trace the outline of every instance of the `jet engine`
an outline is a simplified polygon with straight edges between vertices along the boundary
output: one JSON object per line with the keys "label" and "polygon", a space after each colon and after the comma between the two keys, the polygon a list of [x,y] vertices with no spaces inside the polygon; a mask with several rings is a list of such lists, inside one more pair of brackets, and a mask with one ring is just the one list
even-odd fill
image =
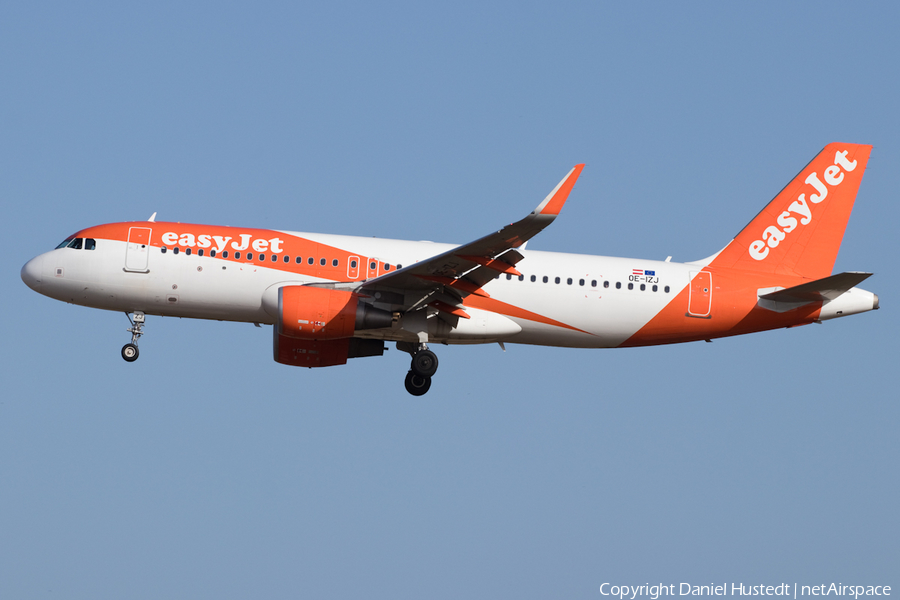
{"label": "jet engine", "polygon": [[384,350],[384,343],[380,340],[352,338],[355,331],[390,327],[393,320],[392,314],[360,301],[360,295],[351,292],[306,286],[286,286],[278,289],[278,313],[274,331],[274,358],[277,362],[296,366],[319,367],[345,364],[348,358],[382,355]]}

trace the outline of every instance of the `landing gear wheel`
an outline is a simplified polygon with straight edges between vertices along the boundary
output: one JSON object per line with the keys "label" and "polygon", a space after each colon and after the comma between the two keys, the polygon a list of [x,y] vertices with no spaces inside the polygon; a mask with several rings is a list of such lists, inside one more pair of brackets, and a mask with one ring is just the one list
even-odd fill
{"label": "landing gear wheel", "polygon": [[429,350],[425,349],[417,352],[412,358],[411,367],[412,372],[421,377],[430,378],[435,374],[438,368],[438,360],[436,354]]}
{"label": "landing gear wheel", "polygon": [[137,360],[139,355],[139,351],[137,345],[137,341],[143,334],[142,330],[145,322],[145,314],[140,311],[135,311],[133,320],[127,311],[126,314],[132,326],[127,331],[132,334],[132,340],[122,348],[121,353],[124,360],[128,362],[133,362]]}
{"label": "landing gear wheel", "polygon": [[139,355],[139,351],[137,345],[130,343],[123,346],[121,353],[124,360],[128,362],[133,362],[138,359]]}
{"label": "landing gear wheel", "polygon": [[413,396],[422,396],[430,389],[431,383],[431,377],[425,377],[417,375],[413,371],[409,371],[406,376],[405,381],[406,390]]}

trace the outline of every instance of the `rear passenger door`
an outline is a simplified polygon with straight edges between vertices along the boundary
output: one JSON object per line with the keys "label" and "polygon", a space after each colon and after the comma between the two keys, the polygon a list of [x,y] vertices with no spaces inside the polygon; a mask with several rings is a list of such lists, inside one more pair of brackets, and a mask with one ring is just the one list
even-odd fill
{"label": "rear passenger door", "polygon": [[699,272],[691,272],[691,279],[688,315],[701,318],[711,318],[711,298],[712,292],[711,277],[711,273],[707,271],[701,271]]}

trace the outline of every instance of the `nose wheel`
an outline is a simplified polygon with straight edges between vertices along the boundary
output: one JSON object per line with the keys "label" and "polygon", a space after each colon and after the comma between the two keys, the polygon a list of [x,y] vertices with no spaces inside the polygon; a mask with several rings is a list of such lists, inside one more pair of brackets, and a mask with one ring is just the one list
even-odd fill
{"label": "nose wheel", "polygon": [[422,396],[430,389],[432,376],[436,373],[438,366],[438,359],[434,352],[430,351],[423,342],[414,347],[414,349],[408,349],[412,357],[410,369],[405,378],[405,385],[406,389],[411,395],[418,396]]}
{"label": "nose wheel", "polygon": [[139,356],[139,350],[137,344],[138,339],[143,335],[142,329],[145,321],[145,314],[139,311],[135,311],[133,319],[127,312],[126,314],[132,326],[127,331],[132,334],[132,341],[124,346],[121,351],[122,358],[128,362],[133,362],[137,360]]}
{"label": "nose wheel", "polygon": [[124,345],[121,352],[123,359],[128,362],[132,362],[136,360],[139,356],[139,350],[136,344],[129,343]]}

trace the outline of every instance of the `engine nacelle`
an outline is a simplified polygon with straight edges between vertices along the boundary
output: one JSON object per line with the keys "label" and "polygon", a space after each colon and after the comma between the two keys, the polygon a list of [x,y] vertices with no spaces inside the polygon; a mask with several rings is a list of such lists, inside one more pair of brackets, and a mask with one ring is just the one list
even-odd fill
{"label": "engine nacelle", "polygon": [[353,337],[354,331],[360,330],[390,327],[393,320],[391,313],[361,302],[358,294],[346,291],[306,286],[286,286],[278,289],[278,311],[275,334],[306,340],[333,340]]}
{"label": "engine nacelle", "polygon": [[391,313],[361,302],[358,294],[345,291],[305,286],[286,286],[278,289],[278,304],[277,319],[274,329],[273,349],[275,361],[283,364],[308,367],[321,367],[345,364],[349,358],[383,355],[384,345],[381,340],[352,338],[354,331],[368,329],[390,327],[393,320]]}

